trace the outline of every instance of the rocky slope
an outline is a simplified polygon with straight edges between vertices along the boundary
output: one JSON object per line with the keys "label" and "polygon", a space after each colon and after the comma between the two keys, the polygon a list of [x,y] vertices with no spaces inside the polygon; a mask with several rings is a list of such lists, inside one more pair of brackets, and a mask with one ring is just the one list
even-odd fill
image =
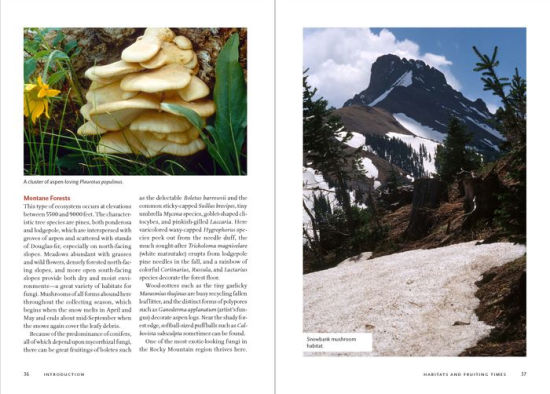
{"label": "rocky slope", "polygon": [[332,113],[340,117],[346,129],[355,132],[363,134],[385,135],[389,132],[393,132],[406,135],[413,135],[413,133],[401,125],[389,112],[382,108],[357,105],[350,105],[336,110]]}
{"label": "rocky slope", "polygon": [[494,327],[489,336],[479,341],[476,346],[466,349],[460,356],[526,356],[526,257],[524,256],[502,266],[493,268],[483,274],[483,278],[475,283],[479,288],[475,294],[480,300],[480,304],[475,311],[479,319]]}

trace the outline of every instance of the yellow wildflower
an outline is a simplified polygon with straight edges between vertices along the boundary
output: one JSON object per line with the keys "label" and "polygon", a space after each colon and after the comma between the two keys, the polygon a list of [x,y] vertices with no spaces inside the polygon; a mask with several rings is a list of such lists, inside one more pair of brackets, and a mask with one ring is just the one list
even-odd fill
{"label": "yellow wildflower", "polygon": [[43,83],[41,76],[39,76],[36,84],[25,84],[24,91],[24,113],[25,117],[31,116],[33,124],[37,121],[35,120],[44,113],[47,118],[49,118],[48,109],[48,98],[56,96],[61,92],[55,89],[50,89],[48,84]]}

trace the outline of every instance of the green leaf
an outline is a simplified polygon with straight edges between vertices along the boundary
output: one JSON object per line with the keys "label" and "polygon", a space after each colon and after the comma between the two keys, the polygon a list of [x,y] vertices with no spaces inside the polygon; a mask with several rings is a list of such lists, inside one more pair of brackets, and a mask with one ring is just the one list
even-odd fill
{"label": "green leaf", "polygon": [[48,79],[48,83],[50,86],[50,87],[61,81],[62,81],[65,79],[65,75],[66,71],[64,70],[60,70],[50,75]]}
{"label": "green leaf", "polygon": [[37,63],[35,59],[34,58],[30,58],[24,61],[24,82],[26,83],[28,82],[30,77],[34,72],[36,69]]}
{"label": "green leaf", "polygon": [[54,38],[52,42],[52,46],[55,47],[59,45],[64,38],[65,37],[63,32],[60,30],[59,29],[55,38]]}
{"label": "green leaf", "polygon": [[51,31],[57,31],[60,29],[58,28],[44,28],[39,30],[39,33],[42,39],[45,35],[46,35]]}
{"label": "green leaf", "polygon": [[76,49],[72,52],[71,57],[77,56],[81,51],[81,47],[76,47]]}
{"label": "green leaf", "polygon": [[74,39],[66,43],[63,49],[65,53],[69,54],[73,49],[77,47],[78,43],[77,40]]}
{"label": "green leaf", "polygon": [[33,37],[33,41],[34,41],[38,44],[42,43],[43,41],[43,36],[40,30],[36,30],[35,33],[37,34]]}
{"label": "green leaf", "polygon": [[223,157],[218,149],[219,143],[215,139],[215,129],[211,126],[206,126],[206,128],[214,139],[214,142],[211,141],[210,137],[201,131],[200,133],[201,137],[207,146],[208,151],[210,155],[222,169],[225,173],[229,175],[234,173],[234,169],[231,168],[229,164],[224,157]]}
{"label": "green leaf", "polygon": [[177,114],[177,115],[185,117],[194,126],[201,131],[205,127],[205,123],[203,119],[193,110],[183,106],[175,104],[163,103],[161,105],[161,109],[165,110],[165,111]]}
{"label": "green leaf", "polygon": [[45,57],[49,56],[50,52],[49,50],[41,50],[43,51],[39,51],[34,54],[33,57],[38,60],[44,57]]}
{"label": "green leaf", "polygon": [[220,52],[216,64],[216,80],[214,90],[214,100],[216,104],[216,115],[215,126],[212,130],[211,134],[217,146],[218,153],[230,168],[232,174],[242,174],[240,161],[242,148],[246,136],[247,116],[247,107],[246,86],[243,71],[238,61],[239,55],[239,37],[235,32],[228,40]]}
{"label": "green leaf", "polygon": [[24,50],[28,53],[34,56],[38,50],[40,46],[40,42],[37,41],[32,39],[24,39]]}
{"label": "green leaf", "polygon": [[43,81],[47,81],[47,74],[50,67],[51,63],[57,60],[69,60],[69,58],[66,53],[63,52],[59,50],[55,50],[50,53],[50,54],[46,62],[43,73],[42,77]]}

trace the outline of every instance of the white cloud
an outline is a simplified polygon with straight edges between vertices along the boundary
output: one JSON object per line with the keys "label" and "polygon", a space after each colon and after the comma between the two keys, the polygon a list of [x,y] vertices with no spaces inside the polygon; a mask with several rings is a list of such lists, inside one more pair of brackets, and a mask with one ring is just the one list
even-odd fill
{"label": "white cloud", "polygon": [[462,89],[460,83],[450,70],[452,62],[443,56],[431,53],[421,53],[419,45],[407,39],[399,41],[389,30],[385,29],[376,34],[369,29],[349,29],[329,28],[308,31],[304,37],[304,66],[309,69],[308,75],[310,84],[318,88],[319,94],[327,99],[330,105],[341,107],[345,101],[366,88],[369,84],[371,65],[379,56],[390,53],[401,57],[419,59],[441,71],[445,76],[449,85],[458,90]]}

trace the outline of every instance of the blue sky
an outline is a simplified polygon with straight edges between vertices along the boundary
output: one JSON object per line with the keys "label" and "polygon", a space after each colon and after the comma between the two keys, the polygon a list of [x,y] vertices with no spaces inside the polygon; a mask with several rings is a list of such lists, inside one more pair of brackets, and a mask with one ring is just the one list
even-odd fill
{"label": "blue sky", "polygon": [[451,85],[470,99],[482,98],[493,111],[500,101],[489,92],[483,91],[483,85],[480,79],[480,74],[473,71],[477,58],[472,49],[473,44],[483,53],[491,54],[495,45],[499,47],[500,66],[496,69],[500,76],[510,77],[514,72],[514,68],[518,67],[519,72],[524,78],[526,74],[526,30],[522,28],[375,28],[368,29],[331,28],[327,29],[304,29],[304,67],[309,69],[310,81],[329,102],[336,107],[340,107],[344,101],[367,87],[370,77],[370,66],[377,57],[387,53],[393,53],[402,57],[421,59],[442,71]]}

